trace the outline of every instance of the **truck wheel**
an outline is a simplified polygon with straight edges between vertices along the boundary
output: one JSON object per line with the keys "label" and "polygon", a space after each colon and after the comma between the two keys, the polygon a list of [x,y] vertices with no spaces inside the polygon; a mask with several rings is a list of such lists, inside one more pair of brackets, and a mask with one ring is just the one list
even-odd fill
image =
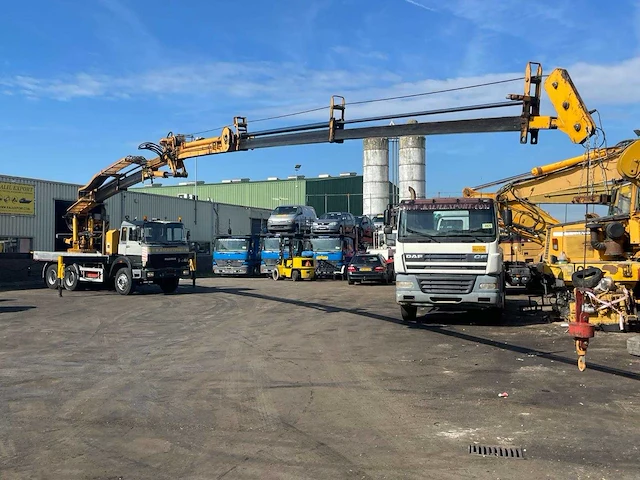
{"label": "truck wheel", "polygon": [[300,280],[300,272],[297,270],[293,270],[291,274],[291,280],[295,282]]}
{"label": "truck wheel", "polygon": [[175,292],[177,290],[179,283],[179,279],[177,278],[173,278],[169,279],[163,279],[160,284],[162,291],[166,294]]}
{"label": "truck wheel", "polygon": [[130,268],[125,267],[117,271],[115,278],[115,289],[118,294],[123,295],[127,295],[131,294],[134,290],[134,285]]}
{"label": "truck wheel", "polygon": [[57,268],[57,264],[51,264],[46,268],[44,276],[44,281],[46,286],[51,289],[57,289],[58,287]]}
{"label": "truck wheel", "polygon": [[69,291],[75,291],[78,287],[79,281],[79,277],[77,271],[74,265],[66,268],[64,273],[63,284],[64,288]]}
{"label": "truck wheel", "polygon": [[415,321],[417,316],[417,307],[413,306],[409,306],[401,305],[401,311],[402,319],[405,321]]}

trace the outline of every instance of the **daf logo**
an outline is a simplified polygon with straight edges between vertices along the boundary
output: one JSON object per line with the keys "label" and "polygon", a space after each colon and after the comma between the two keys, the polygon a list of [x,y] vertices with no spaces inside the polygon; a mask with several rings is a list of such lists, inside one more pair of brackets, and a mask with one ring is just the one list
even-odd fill
{"label": "daf logo", "polygon": [[406,254],[406,258],[411,259],[418,259],[422,258],[422,254]]}

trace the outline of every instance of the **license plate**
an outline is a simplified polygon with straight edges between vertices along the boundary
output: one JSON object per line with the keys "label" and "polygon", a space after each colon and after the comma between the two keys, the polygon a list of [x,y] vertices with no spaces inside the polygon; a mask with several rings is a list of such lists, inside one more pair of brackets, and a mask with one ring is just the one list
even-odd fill
{"label": "license plate", "polygon": [[359,270],[361,271],[371,271],[371,268],[367,267],[364,267]]}
{"label": "license plate", "polygon": [[318,260],[328,260],[328,256],[324,256],[320,255],[316,257]]}

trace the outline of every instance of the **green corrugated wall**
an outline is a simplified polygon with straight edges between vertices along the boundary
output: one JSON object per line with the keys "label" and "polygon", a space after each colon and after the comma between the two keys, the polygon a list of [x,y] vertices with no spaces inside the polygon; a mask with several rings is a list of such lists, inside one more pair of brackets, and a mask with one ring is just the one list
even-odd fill
{"label": "green corrugated wall", "polygon": [[355,215],[361,215],[363,207],[362,195],[363,187],[362,176],[352,176],[348,177],[341,177],[325,178],[307,179],[306,194],[306,201],[307,205],[313,206],[319,216],[328,211],[348,211]]}
{"label": "green corrugated wall", "polygon": [[[197,195],[199,200],[212,199],[210,201],[251,207],[272,209],[279,205],[286,204],[299,204],[304,203],[306,182],[303,178],[298,180],[283,180],[210,184],[197,185]],[[168,186],[139,188],[134,190],[154,194],[176,196],[180,194],[194,194],[194,185],[189,186]]]}
{"label": "green corrugated wall", "polygon": [[[197,186],[198,199],[243,206],[272,209],[279,205],[286,204],[306,204],[314,207],[318,215],[330,211],[348,211],[355,215],[362,215],[363,205],[363,180],[361,175],[357,176],[321,178],[310,178],[295,180],[284,180],[203,184]],[[172,196],[176,196],[180,194],[194,194],[194,185],[189,186],[167,186],[136,188],[131,190],[147,193]],[[390,198],[394,186],[390,183]]]}

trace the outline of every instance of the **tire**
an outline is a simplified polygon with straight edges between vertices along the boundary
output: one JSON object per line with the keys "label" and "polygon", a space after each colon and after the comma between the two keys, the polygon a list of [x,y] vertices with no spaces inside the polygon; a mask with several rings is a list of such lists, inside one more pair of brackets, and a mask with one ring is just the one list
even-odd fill
{"label": "tire", "polygon": [[271,274],[271,278],[275,281],[276,281],[280,280],[280,276],[279,271],[276,267],[272,272]]}
{"label": "tire", "polygon": [[57,289],[58,287],[57,268],[57,264],[50,264],[45,270],[44,277],[45,287],[52,289]]}
{"label": "tire", "polygon": [[165,279],[161,281],[160,286],[163,292],[163,293],[167,294],[175,292],[178,288],[179,284],[179,278],[172,278],[170,279]]}
{"label": "tire", "polygon": [[300,272],[297,270],[293,270],[291,274],[291,277],[292,281],[296,282],[300,280],[301,278]]}
{"label": "tire", "polygon": [[577,271],[573,273],[571,278],[574,286],[580,288],[593,288],[598,285],[603,276],[603,271],[596,267],[589,267]]}
{"label": "tire", "polygon": [[118,294],[123,295],[128,295],[132,293],[135,288],[133,281],[131,270],[127,267],[119,269],[116,273],[115,278],[115,289]]}
{"label": "tire", "polygon": [[66,268],[64,273],[63,284],[64,288],[69,291],[74,291],[78,289],[79,284],[79,280],[78,271],[75,265]]}
{"label": "tire", "polygon": [[417,316],[417,307],[413,306],[407,306],[401,305],[401,315],[403,320],[406,321],[415,321]]}

